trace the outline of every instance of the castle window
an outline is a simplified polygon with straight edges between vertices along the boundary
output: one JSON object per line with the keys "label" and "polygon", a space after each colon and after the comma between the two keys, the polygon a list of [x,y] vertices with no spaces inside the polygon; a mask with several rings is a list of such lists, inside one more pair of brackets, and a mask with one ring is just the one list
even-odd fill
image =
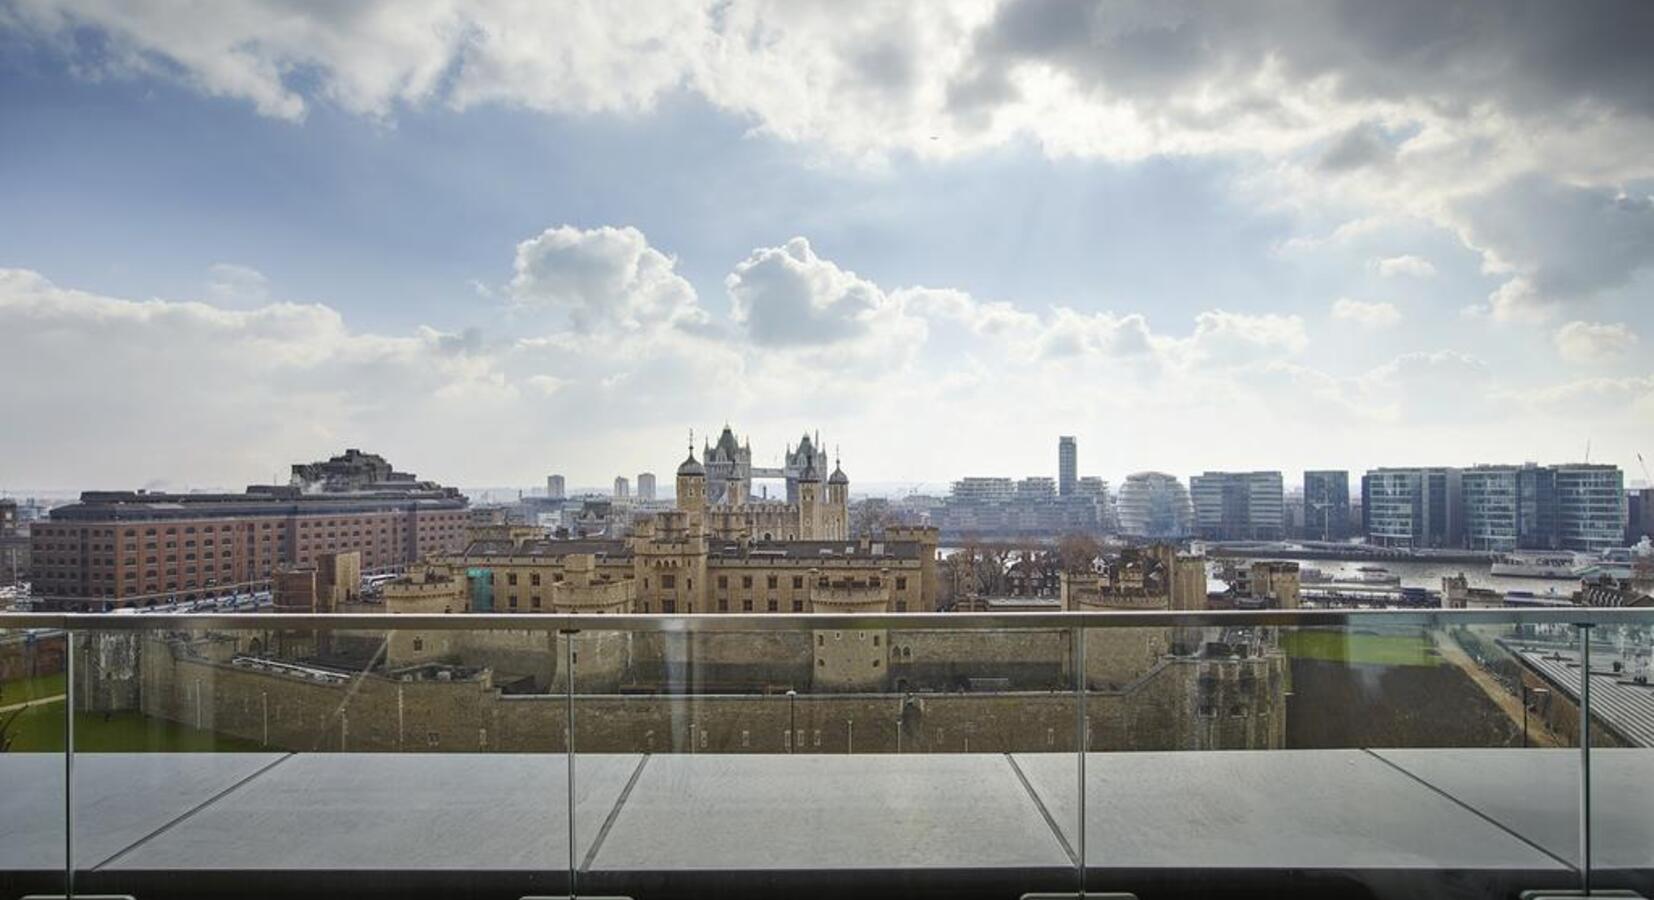
{"label": "castle window", "polygon": [[778,601],[774,598],[769,598],[767,606],[769,612],[778,612]]}
{"label": "castle window", "polygon": [[896,603],[896,612],[903,612],[907,611],[907,605],[906,601],[898,600]]}
{"label": "castle window", "polygon": [[727,576],[720,575],[717,579],[717,585],[719,589],[727,589],[728,585],[728,580]]}
{"label": "castle window", "polygon": [[415,652],[419,652],[423,650],[424,644],[422,637],[415,637],[413,640],[413,649]]}
{"label": "castle window", "polygon": [[750,598],[742,600],[742,607],[744,612],[753,612],[753,602]]}
{"label": "castle window", "polygon": [[792,601],[792,608],[793,612],[803,612],[803,601],[796,599]]}
{"label": "castle window", "polygon": [[752,577],[749,575],[742,577],[742,588],[750,589],[753,586]]}
{"label": "castle window", "polygon": [[531,599],[531,607],[538,610],[542,608],[542,598],[539,596],[533,596]]}
{"label": "castle window", "polygon": [[817,640],[818,646],[824,646],[824,635],[818,633]]}
{"label": "castle window", "polygon": [[898,576],[895,581],[895,586],[897,590],[907,590],[907,578],[904,576]]}
{"label": "castle window", "polygon": [[518,606],[518,596],[513,594],[508,597],[508,607],[515,610]]}
{"label": "castle window", "polygon": [[663,613],[670,614],[675,612],[675,600],[663,600],[662,607],[663,609]]}
{"label": "castle window", "polygon": [[772,574],[767,577],[767,587],[772,590],[776,589],[778,586],[778,577]]}
{"label": "castle window", "polygon": [[876,659],[872,659],[872,668],[880,668],[880,660]]}
{"label": "castle window", "polygon": [[541,586],[541,575],[538,573],[530,573],[530,582],[531,586]]}
{"label": "castle window", "polygon": [[873,634],[873,645],[875,648],[880,646],[881,642],[881,636],[877,634]]}
{"label": "castle window", "polygon": [[664,589],[671,589],[675,588],[675,575],[671,574],[661,574],[661,587]]}
{"label": "castle window", "polygon": [[728,602],[727,598],[719,598],[717,602],[718,612],[728,612]]}
{"label": "castle window", "polygon": [[508,578],[507,579],[508,585],[515,586],[518,582],[518,578],[517,574],[513,572],[508,574]]}

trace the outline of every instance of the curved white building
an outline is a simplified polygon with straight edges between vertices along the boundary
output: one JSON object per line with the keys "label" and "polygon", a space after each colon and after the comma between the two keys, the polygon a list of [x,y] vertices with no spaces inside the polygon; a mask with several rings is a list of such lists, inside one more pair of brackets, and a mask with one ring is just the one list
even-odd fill
{"label": "curved white building", "polygon": [[1191,532],[1193,513],[1189,492],[1175,476],[1157,472],[1140,472],[1128,476],[1122,484],[1116,498],[1116,509],[1121,533],[1134,536],[1158,538],[1186,538]]}

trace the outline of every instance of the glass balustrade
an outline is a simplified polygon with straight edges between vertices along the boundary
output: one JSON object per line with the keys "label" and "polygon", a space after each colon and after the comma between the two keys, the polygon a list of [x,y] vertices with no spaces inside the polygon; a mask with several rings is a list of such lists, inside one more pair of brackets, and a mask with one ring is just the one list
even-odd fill
{"label": "glass balustrade", "polygon": [[0,614],[0,886],[11,896],[74,892],[203,897],[254,885],[272,897],[343,893],[532,896],[822,895],[875,887],[907,893],[993,896],[1128,891],[1144,896],[1207,896],[1287,885],[1380,897],[1502,895],[1535,888],[1648,890],[1654,869],[1654,817],[1646,786],[1654,772],[1653,609],[1531,612],[942,614],[871,616],[121,616]]}

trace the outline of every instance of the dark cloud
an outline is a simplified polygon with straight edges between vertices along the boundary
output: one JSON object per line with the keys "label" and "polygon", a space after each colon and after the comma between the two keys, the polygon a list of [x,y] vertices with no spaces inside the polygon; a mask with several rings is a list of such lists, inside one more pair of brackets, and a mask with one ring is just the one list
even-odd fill
{"label": "dark cloud", "polygon": [[1397,148],[1380,127],[1372,123],[1363,123],[1349,129],[1329,144],[1320,157],[1318,164],[1323,171],[1342,172],[1373,166],[1385,165],[1393,161]]}
{"label": "dark cloud", "polygon": [[1640,269],[1654,265],[1654,201],[1646,194],[1625,193],[1611,188],[1574,186],[1536,175],[1515,179],[1489,192],[1463,200],[1455,210],[1463,220],[1471,244],[1494,254],[1529,281],[1541,301],[1577,299],[1624,284]]}
{"label": "dark cloud", "polygon": [[1194,84],[1242,80],[1273,64],[1295,81],[1332,77],[1340,93],[1350,99],[1422,100],[1451,115],[1488,102],[1518,114],[1544,113],[1562,105],[1585,103],[1638,117],[1654,114],[1654,55],[1646,41],[1654,31],[1654,3],[1638,0],[1564,4],[1539,0],[1398,0],[1281,0],[1256,5],[1221,2],[1078,2],[1074,0],[1010,0],[976,37],[975,55],[953,99],[962,112],[974,98],[995,96],[985,85],[1005,85],[1008,71],[1029,62],[1053,67],[1108,95],[1147,100],[1168,99]]}

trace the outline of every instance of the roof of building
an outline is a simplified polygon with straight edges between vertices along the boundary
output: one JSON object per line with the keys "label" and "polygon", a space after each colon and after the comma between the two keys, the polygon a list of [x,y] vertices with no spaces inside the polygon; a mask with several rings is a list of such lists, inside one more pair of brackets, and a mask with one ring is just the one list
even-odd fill
{"label": "roof of building", "polygon": [[829,483],[834,484],[840,484],[847,485],[849,480],[847,476],[839,465],[835,463],[835,467],[829,478]]}
{"label": "roof of building", "polygon": [[[922,557],[923,549],[919,541],[899,540],[873,541],[766,541],[738,542],[713,540],[708,545],[709,558],[727,560],[816,560],[827,559],[916,560]],[[616,539],[552,539],[548,538],[514,543],[508,540],[473,540],[461,553],[467,559],[491,557],[535,557],[558,558],[572,554],[589,554],[626,559],[634,554],[627,541]]]}
{"label": "roof of building", "polygon": [[252,485],[246,493],[162,493],[142,491],[83,491],[80,501],[51,509],[50,518],[54,521],[81,521],[187,519],[214,517],[283,515],[333,515],[419,508],[465,508],[469,501],[454,488],[411,485],[405,489],[377,487],[373,490],[342,492],[307,492],[291,486]]}
{"label": "roof of building", "polygon": [[699,476],[704,477],[706,474],[706,468],[698,461],[694,458],[692,447],[685,461],[678,466],[677,473],[678,476]]}

